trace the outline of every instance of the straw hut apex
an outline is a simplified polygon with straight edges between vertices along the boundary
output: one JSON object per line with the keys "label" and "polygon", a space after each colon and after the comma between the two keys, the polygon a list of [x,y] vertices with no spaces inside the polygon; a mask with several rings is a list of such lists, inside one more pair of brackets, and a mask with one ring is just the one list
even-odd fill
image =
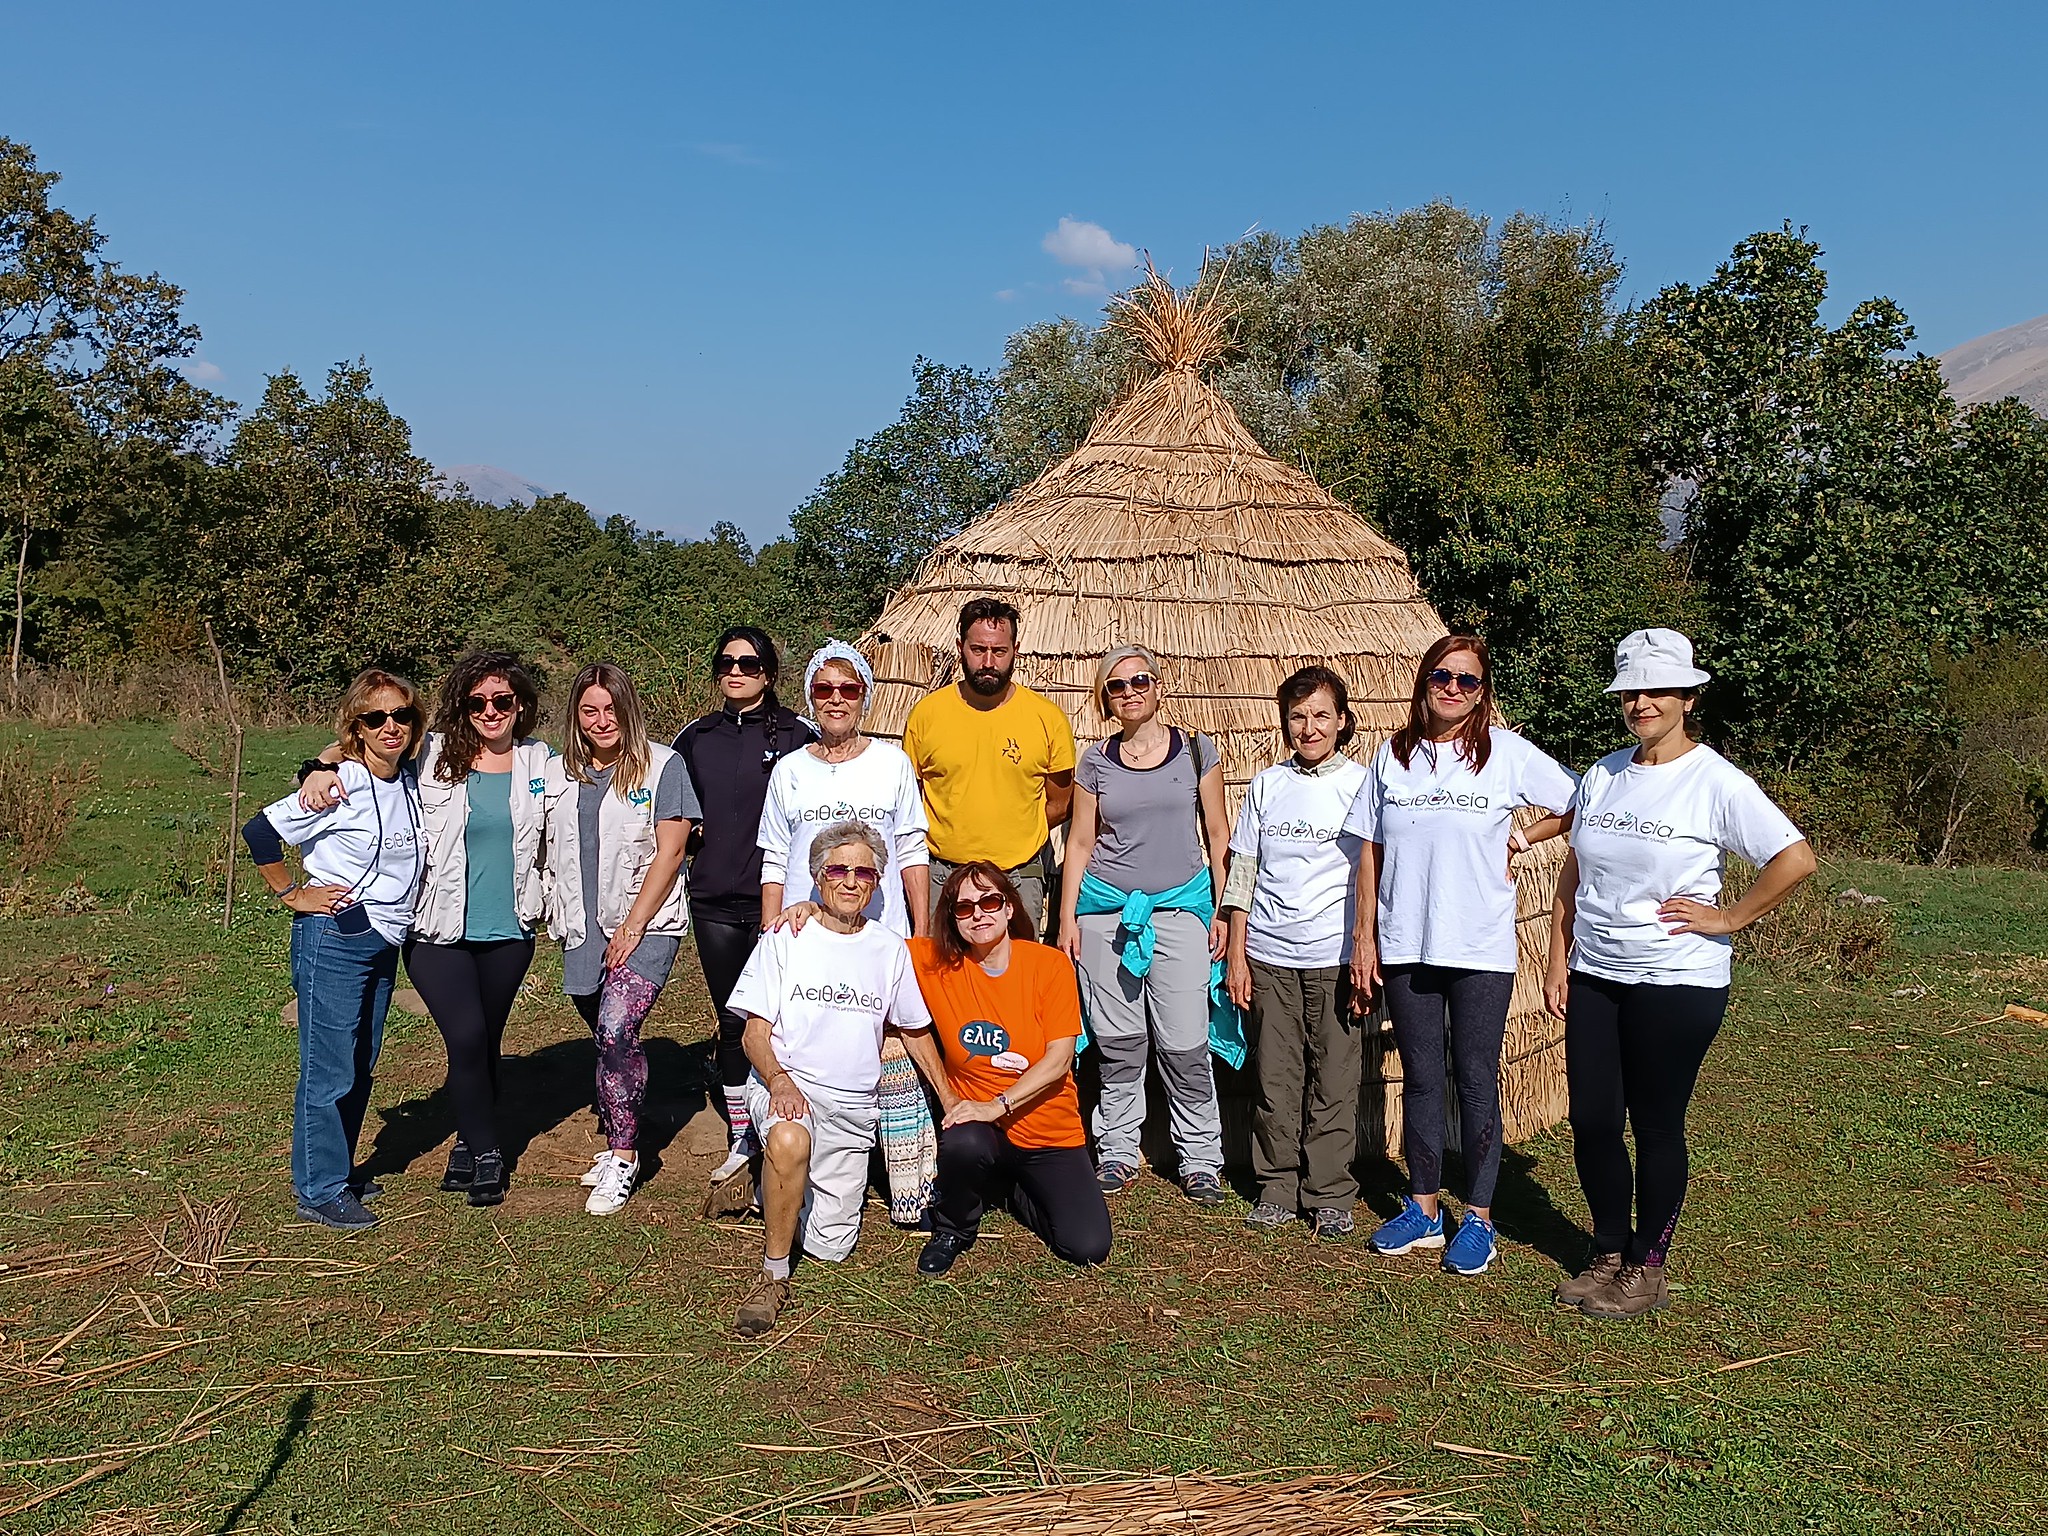
{"label": "straw hut apex", "polygon": [[[1363,759],[1405,719],[1418,657],[1446,628],[1415,582],[1404,554],[1302,471],[1267,454],[1202,372],[1227,349],[1230,313],[1216,288],[1204,298],[1178,292],[1155,272],[1133,294],[1117,298],[1112,320],[1135,338],[1152,374],[1100,417],[1080,448],[933,551],[912,581],[893,595],[862,642],[878,681],[866,728],[897,739],[917,698],[955,680],[958,608],[986,594],[1010,600],[1022,613],[1018,678],[1062,706],[1082,743],[1108,733],[1090,697],[1094,664],[1117,644],[1142,643],[1161,658],[1168,719],[1218,740],[1233,814],[1248,779],[1285,756],[1273,696],[1280,679],[1304,664],[1326,663],[1348,680],[1361,731],[1351,751]],[[1541,1011],[1540,986],[1548,904],[1563,849],[1547,843],[1519,883],[1521,965],[1509,1035],[1504,1101],[1509,1138],[1530,1134],[1564,1115],[1561,1037]],[[1389,1115],[1378,1129],[1394,1144],[1398,1122]]]}

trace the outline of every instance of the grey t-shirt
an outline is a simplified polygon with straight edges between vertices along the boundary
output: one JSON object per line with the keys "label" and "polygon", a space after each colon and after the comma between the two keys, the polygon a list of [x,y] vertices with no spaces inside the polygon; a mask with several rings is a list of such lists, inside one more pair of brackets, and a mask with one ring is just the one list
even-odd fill
{"label": "grey t-shirt", "polygon": [[1087,871],[1120,890],[1159,894],[1179,888],[1207,866],[1201,833],[1198,796],[1199,780],[1220,761],[1214,740],[1200,733],[1190,737],[1174,729],[1166,759],[1145,770],[1125,767],[1109,754],[1118,738],[1090,745],[1076,762],[1075,783],[1098,797],[1098,830]]}
{"label": "grey t-shirt", "polygon": [[[599,817],[604,797],[611,792],[612,769],[590,769],[591,782],[579,786],[578,805],[585,939],[582,944],[565,950],[563,966],[564,993],[573,996],[596,994],[603,988],[603,955],[610,938],[599,926],[597,908],[599,840]],[[678,754],[666,764],[655,786],[654,811],[656,822],[673,819],[700,821],[702,813],[682,758]],[[660,986],[666,982],[679,951],[680,941],[677,935],[644,934],[627,962],[627,968]]]}

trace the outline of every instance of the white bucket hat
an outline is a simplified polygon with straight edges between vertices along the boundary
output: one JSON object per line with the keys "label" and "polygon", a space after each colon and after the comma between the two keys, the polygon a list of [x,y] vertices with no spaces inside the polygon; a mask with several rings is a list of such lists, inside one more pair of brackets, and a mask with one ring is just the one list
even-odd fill
{"label": "white bucket hat", "polygon": [[1711,674],[1694,666],[1692,644],[1686,636],[1667,627],[1633,631],[1618,644],[1615,653],[1616,676],[1604,691],[1610,693],[1698,687],[1709,681]]}

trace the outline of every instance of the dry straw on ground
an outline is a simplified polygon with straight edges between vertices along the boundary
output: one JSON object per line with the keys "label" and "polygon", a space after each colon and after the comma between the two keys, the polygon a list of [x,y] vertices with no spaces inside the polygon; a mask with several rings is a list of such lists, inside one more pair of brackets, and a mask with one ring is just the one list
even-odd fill
{"label": "dry straw on ground", "polygon": [[[1230,314],[1214,284],[1205,298],[1178,292],[1154,272],[1113,317],[1137,342],[1151,373],[1101,416],[1079,449],[934,551],[912,582],[895,593],[861,644],[874,663],[878,684],[866,728],[900,738],[911,707],[927,690],[954,682],[957,612],[966,599],[987,594],[1011,600],[1022,613],[1019,679],[1062,706],[1083,742],[1108,734],[1090,695],[1094,663],[1115,645],[1141,643],[1161,656],[1170,720],[1219,741],[1232,811],[1252,775],[1285,757],[1273,692],[1285,675],[1310,662],[1329,665],[1348,680],[1361,729],[1352,751],[1362,760],[1405,719],[1418,658],[1446,628],[1418,586],[1402,552],[1301,470],[1266,454],[1203,372],[1227,349]],[[1503,1068],[1505,1134],[1523,1139],[1564,1116],[1561,1030],[1540,1008],[1548,906],[1564,850],[1554,841],[1521,861],[1518,918],[1520,965]],[[1393,1149],[1399,1141],[1398,1098],[1384,1084],[1400,1070],[1391,1050],[1367,1053],[1366,1134]]]}

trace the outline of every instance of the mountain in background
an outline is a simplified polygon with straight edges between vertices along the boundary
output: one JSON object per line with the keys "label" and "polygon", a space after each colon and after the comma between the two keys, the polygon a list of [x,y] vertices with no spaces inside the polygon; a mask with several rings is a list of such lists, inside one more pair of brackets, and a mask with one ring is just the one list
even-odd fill
{"label": "mountain in background", "polygon": [[472,465],[435,466],[443,494],[449,496],[467,495],[479,502],[496,505],[530,505],[538,498],[555,493],[551,489],[493,465]]}
{"label": "mountain in background", "polygon": [[1951,395],[1960,403],[1973,404],[2015,395],[2037,413],[2048,417],[2048,314],[1958,345],[1938,357]]}

